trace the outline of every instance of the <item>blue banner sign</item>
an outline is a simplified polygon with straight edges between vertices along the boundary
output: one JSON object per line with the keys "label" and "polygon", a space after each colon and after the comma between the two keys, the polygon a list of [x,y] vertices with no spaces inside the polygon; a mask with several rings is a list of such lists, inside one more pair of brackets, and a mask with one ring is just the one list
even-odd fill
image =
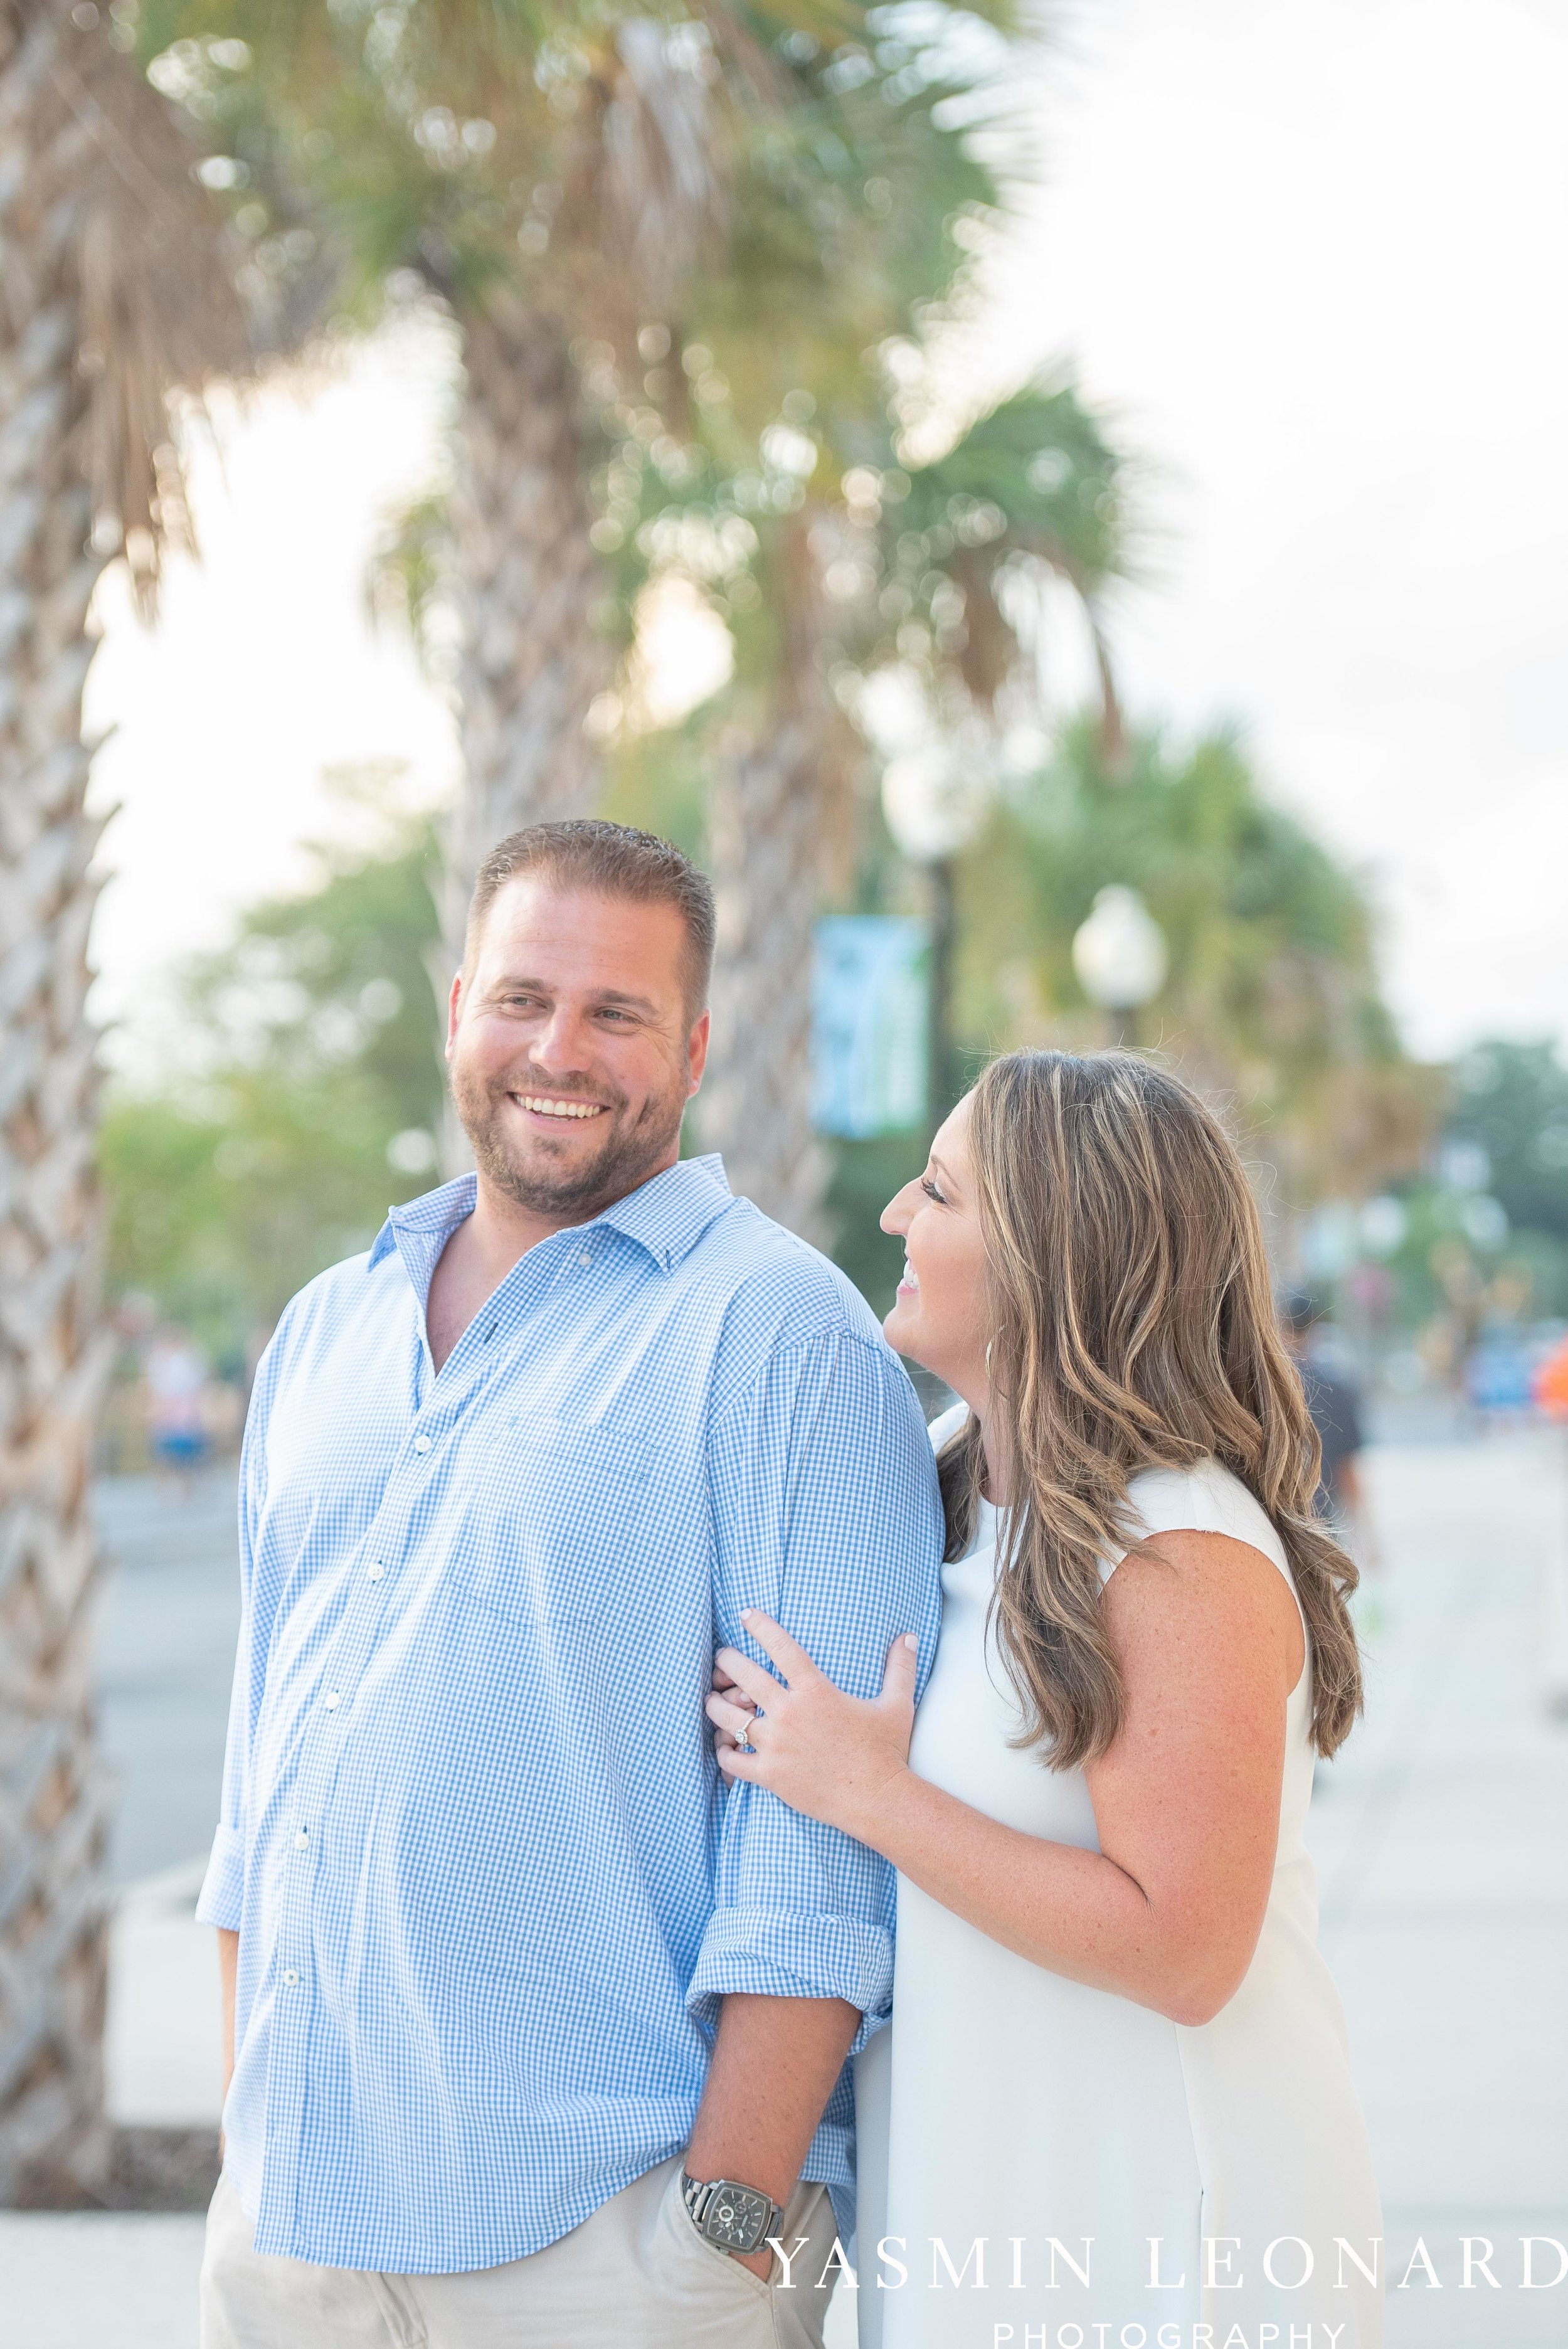
{"label": "blue banner sign", "polygon": [[812,1117],[818,1133],[856,1140],[922,1127],[927,1116],[931,942],[929,923],[912,917],[828,916],[816,925],[812,998]]}

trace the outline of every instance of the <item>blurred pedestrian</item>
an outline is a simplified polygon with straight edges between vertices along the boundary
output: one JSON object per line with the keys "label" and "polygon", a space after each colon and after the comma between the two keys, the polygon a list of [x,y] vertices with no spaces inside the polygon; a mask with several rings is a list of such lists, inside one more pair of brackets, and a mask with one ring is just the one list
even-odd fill
{"label": "blurred pedestrian", "polygon": [[156,1464],[173,1476],[184,1495],[190,1493],[191,1474],[206,1456],[210,1440],[206,1409],[209,1367],[203,1351],[187,1333],[174,1327],[160,1328],[150,1342],[144,1361],[149,1443]]}
{"label": "blurred pedestrian", "polygon": [[1568,1338],[1563,1338],[1536,1366],[1532,1382],[1532,1397],[1537,1407],[1548,1419],[1568,1423]]}
{"label": "blurred pedestrian", "polygon": [[1328,1317],[1323,1300],[1302,1288],[1283,1291],[1277,1302],[1282,1332],[1301,1376],[1308,1411],[1320,1440],[1322,1461],[1315,1506],[1365,1570],[1375,1570],[1377,1561],[1359,1463],[1365,1442],[1361,1391],[1357,1381],[1323,1347],[1319,1335]]}

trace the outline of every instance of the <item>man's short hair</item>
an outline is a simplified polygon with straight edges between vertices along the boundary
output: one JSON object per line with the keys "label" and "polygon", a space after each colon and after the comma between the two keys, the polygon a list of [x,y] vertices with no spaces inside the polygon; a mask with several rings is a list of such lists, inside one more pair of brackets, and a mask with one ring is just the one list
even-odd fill
{"label": "man's short hair", "polygon": [[493,900],[509,882],[524,874],[537,874],[554,886],[641,903],[668,903],[681,915],[687,938],[681,968],[687,1017],[694,1021],[707,1005],[714,955],[716,920],[713,890],[707,876],[672,843],[642,830],[601,820],[580,819],[534,824],[506,836],[490,850],[479,867],[467,920],[464,966],[471,969],[480,932]]}

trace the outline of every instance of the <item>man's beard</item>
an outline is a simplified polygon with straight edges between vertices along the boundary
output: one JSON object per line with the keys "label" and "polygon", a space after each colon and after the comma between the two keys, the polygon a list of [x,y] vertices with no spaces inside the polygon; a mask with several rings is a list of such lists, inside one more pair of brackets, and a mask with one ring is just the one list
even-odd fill
{"label": "man's beard", "polygon": [[[549,1164],[547,1136],[534,1165],[526,1164],[502,1130],[507,1098],[529,1089],[515,1079],[491,1088],[459,1069],[452,1070],[452,1097],[479,1169],[487,1181],[529,1213],[569,1224],[585,1221],[635,1189],[665,1161],[679,1134],[686,1102],[685,1087],[665,1098],[651,1096],[629,1117],[625,1097],[614,1098],[603,1112],[605,1136],[593,1156],[555,1172]],[[558,1097],[572,1097],[570,1089],[553,1081],[536,1089]]]}

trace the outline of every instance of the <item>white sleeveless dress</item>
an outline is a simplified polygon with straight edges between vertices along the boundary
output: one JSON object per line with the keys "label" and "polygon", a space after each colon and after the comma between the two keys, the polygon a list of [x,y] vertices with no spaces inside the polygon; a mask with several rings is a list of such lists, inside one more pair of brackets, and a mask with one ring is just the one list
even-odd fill
{"label": "white sleeveless dress", "polygon": [[[1311,2349],[1377,2349],[1382,2339],[1381,2249],[1382,2220],[1366,2129],[1351,2075],[1343,2009],[1316,1943],[1316,1879],[1302,1837],[1313,1780],[1308,1668],[1287,1701],[1285,1761],[1275,1870],[1257,1951],[1237,1992],[1209,2024],[1184,2028],[1127,1999],[1062,1978],[1001,1947],[900,1878],[893,2020],[857,2060],[861,2349],[975,2349],[1045,2337],[1052,2349],[1145,2341],[1215,2349],[1310,2338]],[[1099,1846],[1082,1771],[1054,1773],[1006,1743],[1019,1715],[986,1626],[995,1571],[996,1512],[985,1504],[971,1554],[944,1568],[944,1612],[935,1668],[916,1720],[911,1758],[917,1774],[1012,1827],[1083,1849]],[[1285,1553],[1264,1511],[1239,1481],[1212,1460],[1190,1472],[1150,1471],[1132,1482],[1130,1501],[1148,1531],[1210,1530],[1251,1544],[1291,1579]],[[938,1445],[965,1421],[961,1405],[932,1427]],[[984,2288],[976,2288],[975,2240],[984,2238]]]}

